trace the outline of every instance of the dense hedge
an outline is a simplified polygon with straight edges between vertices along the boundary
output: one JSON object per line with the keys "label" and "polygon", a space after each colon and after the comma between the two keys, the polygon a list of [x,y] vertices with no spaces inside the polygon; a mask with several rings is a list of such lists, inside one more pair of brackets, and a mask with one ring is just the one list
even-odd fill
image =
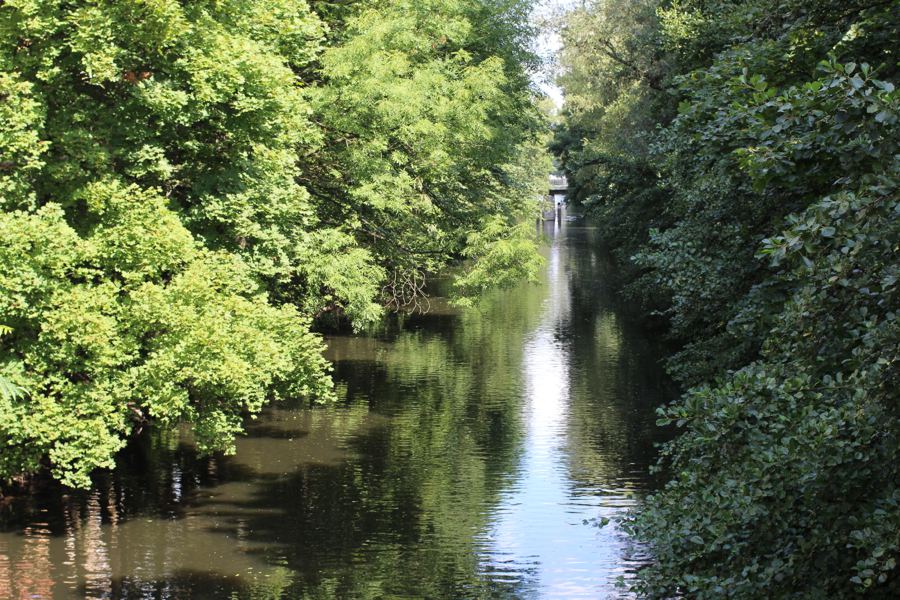
{"label": "dense hedge", "polygon": [[663,449],[661,464],[669,475],[669,484],[626,521],[627,528],[650,545],[657,560],[640,573],[635,590],[648,597],[896,597],[900,592],[896,564],[900,550],[900,480],[898,262],[900,246],[898,54],[900,15],[897,2],[765,0],[686,0],[592,3],[569,16],[562,81],[572,102],[555,143],[580,198],[594,213],[630,274],[629,293],[662,319],[680,350],[667,361],[671,372],[688,389],[680,400],[661,410],[661,423],[675,423],[682,433]]}

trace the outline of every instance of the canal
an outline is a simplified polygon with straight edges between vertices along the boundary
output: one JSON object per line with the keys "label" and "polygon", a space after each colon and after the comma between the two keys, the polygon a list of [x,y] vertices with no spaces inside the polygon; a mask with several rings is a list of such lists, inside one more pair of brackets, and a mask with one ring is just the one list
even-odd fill
{"label": "canal", "polygon": [[378,335],[328,337],[340,401],[330,406],[278,405],[250,424],[234,456],[198,458],[187,434],[147,435],[123,453],[116,473],[98,475],[92,490],[73,494],[54,487],[4,505],[0,519],[0,598],[213,599],[232,598],[616,598],[626,595],[614,585],[618,577],[628,578],[644,557],[613,524],[599,529],[592,520],[614,516],[636,505],[652,485],[647,474],[659,436],[653,409],[668,397],[651,342],[623,322],[612,301],[608,263],[599,251],[595,230],[574,221],[544,225],[546,266],[541,283],[492,294],[476,309],[457,311],[435,298],[429,313],[392,319]]}

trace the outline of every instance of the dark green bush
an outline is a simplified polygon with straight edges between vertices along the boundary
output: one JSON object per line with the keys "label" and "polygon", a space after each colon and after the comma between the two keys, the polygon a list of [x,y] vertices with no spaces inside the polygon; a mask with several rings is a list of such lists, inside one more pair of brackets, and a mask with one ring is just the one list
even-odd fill
{"label": "dark green bush", "polygon": [[[653,18],[630,20],[627,27],[600,31],[601,41],[588,47],[570,33],[569,56],[605,48],[609,65],[634,64],[635,69],[608,68],[587,76],[583,64],[571,59],[565,81],[578,94],[596,98],[589,112],[570,108],[565,127],[586,133],[577,141],[565,131],[556,139],[567,169],[633,276],[627,289],[665,317],[671,340],[681,348],[667,361],[672,374],[688,388],[682,398],[661,410],[661,423],[674,423],[682,433],[662,450],[661,465],[671,480],[625,523],[626,528],[650,546],[657,560],[639,574],[634,590],[647,597],[896,597],[900,592],[896,563],[900,554],[900,428],[898,424],[900,330],[896,281],[900,246],[900,175],[896,41],[900,24],[897,2],[687,1],[654,4]],[[656,96],[656,104],[633,105],[633,110],[655,110],[653,124],[641,134],[651,141],[636,150],[621,143],[613,132],[625,110],[612,110],[626,95],[609,98],[596,79],[608,78],[613,89],[646,88],[630,97]],[[629,185],[618,171],[623,164],[647,164],[657,176]],[[657,65],[666,93],[653,90],[650,65]],[[597,21],[613,9],[606,3],[585,9]]]}

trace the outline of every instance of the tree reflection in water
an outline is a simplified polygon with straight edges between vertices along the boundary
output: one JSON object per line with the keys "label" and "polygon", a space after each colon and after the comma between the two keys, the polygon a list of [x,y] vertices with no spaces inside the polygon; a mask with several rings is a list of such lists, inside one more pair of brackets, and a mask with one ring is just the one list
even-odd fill
{"label": "tree reflection in water", "polygon": [[331,407],[279,404],[249,426],[235,456],[199,458],[186,435],[148,434],[122,454],[117,472],[98,476],[93,491],[82,494],[50,489],[5,514],[0,539],[0,597],[207,598],[381,598],[390,596],[456,598],[615,596],[614,577],[633,570],[639,557],[614,528],[596,529],[582,520],[615,514],[634,504],[650,484],[645,472],[653,454],[653,409],[666,393],[649,344],[622,324],[605,288],[607,268],[590,228],[565,226],[549,233],[547,273],[543,284],[492,294],[475,309],[459,313],[436,300],[431,313],[396,318],[373,336],[331,336],[329,345],[342,400]]}

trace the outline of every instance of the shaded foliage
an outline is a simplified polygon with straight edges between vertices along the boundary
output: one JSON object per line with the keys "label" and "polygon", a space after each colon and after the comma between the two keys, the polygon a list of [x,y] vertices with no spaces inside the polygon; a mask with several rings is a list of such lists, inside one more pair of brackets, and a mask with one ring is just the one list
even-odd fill
{"label": "shaded foliage", "polygon": [[[684,1],[646,4],[645,18],[633,14],[633,3],[597,3],[575,14],[568,24],[564,86],[583,100],[569,109],[555,144],[583,202],[596,212],[609,242],[629,268],[631,281],[625,291],[663,319],[680,350],[669,359],[669,371],[689,389],[681,399],[661,411],[661,423],[676,423],[684,432],[663,450],[662,464],[671,482],[625,524],[656,553],[657,562],[643,571],[635,590],[649,597],[895,597],[899,590],[896,563],[900,548],[897,394],[900,339],[897,320],[898,180],[897,16],[897,2],[802,2],[790,0]],[[615,9],[631,13],[616,30],[604,25]],[[642,144],[620,139],[623,129]]]}

